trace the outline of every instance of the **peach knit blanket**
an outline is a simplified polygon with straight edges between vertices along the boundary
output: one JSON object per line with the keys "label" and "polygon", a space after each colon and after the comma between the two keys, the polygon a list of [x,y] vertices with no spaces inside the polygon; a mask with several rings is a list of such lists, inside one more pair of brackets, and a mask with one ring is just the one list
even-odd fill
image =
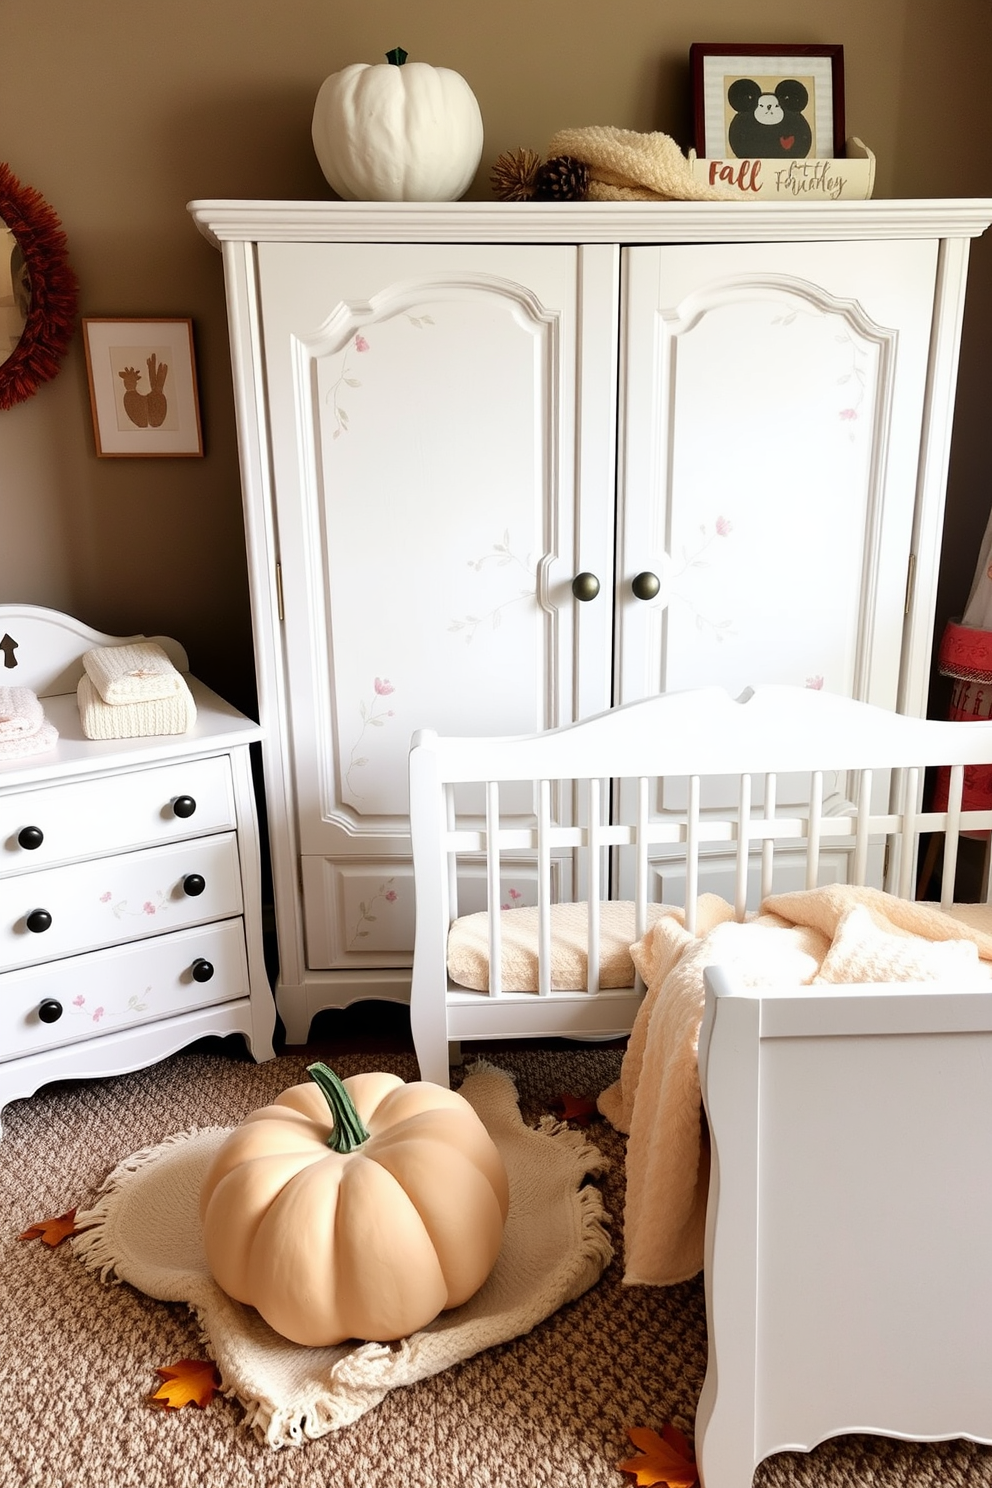
{"label": "peach knit blanket", "polygon": [[701,1269],[710,1155],[702,1133],[697,1047],[704,1002],[703,969],[716,963],[734,971],[746,986],[939,980],[953,977],[957,987],[992,975],[992,935],[982,928],[979,906],[962,906],[949,915],[930,905],[903,900],[874,889],[834,886],[769,897],[755,917],[738,924],[728,903],[714,895],[700,896],[695,937],[685,932],[683,911],[672,908],[630,951],[647,987],[617,1082],[599,1096],[599,1110],[618,1129],[628,1133],[624,1225],[625,1283],[671,1285],[688,1279]]}

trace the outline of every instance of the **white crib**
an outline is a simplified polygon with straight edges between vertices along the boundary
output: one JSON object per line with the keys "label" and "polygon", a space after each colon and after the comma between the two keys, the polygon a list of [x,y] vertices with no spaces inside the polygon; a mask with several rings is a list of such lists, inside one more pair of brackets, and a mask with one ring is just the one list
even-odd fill
{"label": "white crib", "polygon": [[[605,1037],[629,1030],[642,993],[618,943],[644,935],[656,901],[678,901],[692,927],[697,894],[708,886],[726,894],[741,919],[770,892],[836,882],[879,884],[903,898],[914,899],[920,834],[942,833],[941,907],[952,908],[960,837],[989,835],[992,811],[961,810],[966,767],[992,763],[992,725],[912,719],[814,690],[766,686],[735,701],[717,688],[665,695],[541,735],[493,739],[416,734],[409,762],[417,920],[411,1008],[414,1041],[423,1077],[446,1083],[450,1041],[549,1035]],[[710,1358],[695,1430],[703,1488],[747,1488],[757,1463],[775,1451],[811,1447],[828,1436],[857,1431],[925,1440],[961,1436],[992,1443],[992,991],[908,982],[757,992],[736,986],[718,967],[708,974],[707,1008],[699,1046],[700,1076],[712,1147],[705,1266]],[[938,765],[950,771],[946,811],[925,811],[924,770]],[[504,909],[508,866],[537,901],[531,909]],[[499,912],[459,917],[459,879]],[[470,967],[469,987],[449,976],[449,942],[454,965]],[[620,885],[624,907],[599,903]]]}

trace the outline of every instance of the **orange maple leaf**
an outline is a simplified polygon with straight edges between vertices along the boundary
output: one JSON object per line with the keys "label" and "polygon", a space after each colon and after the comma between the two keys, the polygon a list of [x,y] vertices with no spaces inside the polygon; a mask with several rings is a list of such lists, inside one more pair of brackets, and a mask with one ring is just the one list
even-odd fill
{"label": "orange maple leaf", "polygon": [[167,1409],[179,1409],[190,1403],[202,1409],[210,1403],[220,1384],[215,1363],[211,1360],[180,1359],[171,1367],[157,1368],[156,1373],[165,1381],[149,1399]]}
{"label": "orange maple leaf", "polygon": [[61,1216],[44,1220],[33,1225],[18,1236],[20,1240],[40,1239],[47,1245],[54,1247],[66,1238],[76,1233],[75,1218],[77,1210],[73,1208]]}
{"label": "orange maple leaf", "polygon": [[570,1093],[566,1093],[553,1098],[550,1103],[551,1109],[564,1121],[573,1121],[581,1125],[587,1125],[599,1115],[595,1097],[579,1096]]}
{"label": "orange maple leaf", "polygon": [[691,1447],[683,1434],[673,1426],[665,1424],[660,1434],[649,1428],[633,1427],[628,1429],[628,1435],[641,1454],[618,1464],[618,1470],[635,1474],[636,1484],[641,1488],[648,1488],[652,1485],[665,1485],[669,1488],[691,1488],[698,1483],[698,1471]]}

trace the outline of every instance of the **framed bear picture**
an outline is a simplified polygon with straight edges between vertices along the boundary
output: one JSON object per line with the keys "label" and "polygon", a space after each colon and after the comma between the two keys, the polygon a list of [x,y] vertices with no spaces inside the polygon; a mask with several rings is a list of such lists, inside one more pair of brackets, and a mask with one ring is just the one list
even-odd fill
{"label": "framed bear picture", "polygon": [[772,45],[695,43],[689,48],[696,151],[701,158],[772,159],[843,158],[845,148],[843,49],[840,45]]}

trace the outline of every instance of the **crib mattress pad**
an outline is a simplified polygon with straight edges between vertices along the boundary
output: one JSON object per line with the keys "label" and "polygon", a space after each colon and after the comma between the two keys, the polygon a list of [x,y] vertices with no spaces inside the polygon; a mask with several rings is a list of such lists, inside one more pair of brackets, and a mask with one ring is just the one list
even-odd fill
{"label": "crib mattress pad", "polygon": [[[536,992],[538,987],[538,908],[527,906],[501,910],[502,989],[507,992]],[[551,906],[552,970],[552,989],[563,991],[581,990],[587,986],[587,903],[579,902]],[[630,950],[637,940],[633,901],[603,901],[600,905],[600,987],[609,989],[633,986],[635,965]],[[485,910],[457,918],[450,927],[448,941],[448,974],[459,987],[482,992],[489,991],[489,914]],[[972,930],[992,936],[992,904],[959,903],[946,912]],[[679,915],[679,911],[662,904],[647,905],[647,931],[663,916]]]}

